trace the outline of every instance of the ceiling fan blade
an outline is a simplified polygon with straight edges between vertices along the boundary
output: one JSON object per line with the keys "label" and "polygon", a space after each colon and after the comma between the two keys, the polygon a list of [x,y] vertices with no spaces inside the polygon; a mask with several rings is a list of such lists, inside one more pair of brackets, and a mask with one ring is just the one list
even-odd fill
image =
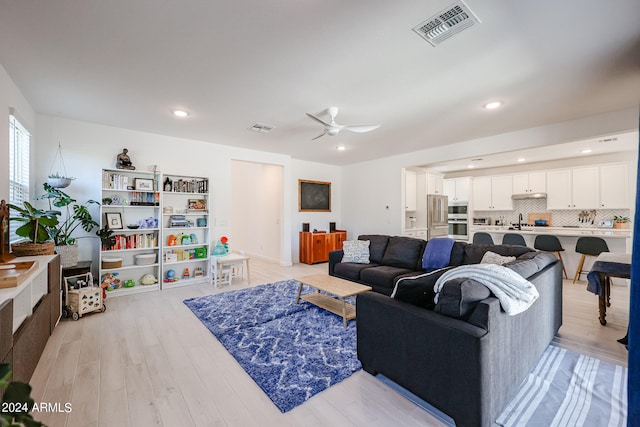
{"label": "ceiling fan blade", "polygon": [[326,130],[325,132],[324,132],[321,134],[313,138],[312,137],[312,141],[318,139],[323,136],[327,134]]}
{"label": "ceiling fan blade", "polygon": [[365,124],[363,125],[347,125],[343,126],[343,130],[348,130],[353,132],[362,133],[372,131],[380,127],[382,125],[378,124]]}
{"label": "ceiling fan blade", "polygon": [[326,122],[323,120],[309,113],[306,113],[309,117],[326,126],[332,126],[330,123]]}

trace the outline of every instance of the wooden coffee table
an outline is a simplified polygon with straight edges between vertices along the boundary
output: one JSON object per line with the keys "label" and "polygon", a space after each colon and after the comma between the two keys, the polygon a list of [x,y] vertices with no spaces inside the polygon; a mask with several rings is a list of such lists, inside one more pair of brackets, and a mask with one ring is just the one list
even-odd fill
{"label": "wooden coffee table", "polygon": [[[343,322],[345,329],[347,326],[347,321],[356,318],[356,310],[353,305],[346,303],[345,298],[372,290],[370,286],[361,285],[350,281],[327,275],[321,274],[317,274],[294,278],[301,283],[297,294],[296,304],[302,299],[335,314],[343,317]],[[316,289],[316,293],[301,295],[302,288],[304,284],[308,285]],[[320,293],[321,290],[339,298],[337,299]]]}

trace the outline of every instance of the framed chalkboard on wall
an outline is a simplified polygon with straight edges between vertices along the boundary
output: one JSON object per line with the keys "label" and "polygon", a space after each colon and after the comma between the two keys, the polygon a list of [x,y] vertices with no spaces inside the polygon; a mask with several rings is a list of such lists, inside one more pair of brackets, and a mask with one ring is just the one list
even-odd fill
{"label": "framed chalkboard on wall", "polygon": [[305,180],[298,180],[299,184],[299,212],[331,212],[331,182],[325,182]]}

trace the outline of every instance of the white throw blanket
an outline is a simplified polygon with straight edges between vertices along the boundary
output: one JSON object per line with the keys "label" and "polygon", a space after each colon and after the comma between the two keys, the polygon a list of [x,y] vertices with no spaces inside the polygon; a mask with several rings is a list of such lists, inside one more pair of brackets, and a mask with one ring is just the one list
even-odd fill
{"label": "white throw blanket", "polygon": [[509,268],[493,264],[476,264],[457,267],[446,272],[437,280],[433,290],[436,292],[435,301],[437,304],[439,293],[446,281],[457,278],[469,278],[478,281],[487,287],[499,300],[503,309],[510,315],[515,315],[527,310],[540,295],[534,285]]}

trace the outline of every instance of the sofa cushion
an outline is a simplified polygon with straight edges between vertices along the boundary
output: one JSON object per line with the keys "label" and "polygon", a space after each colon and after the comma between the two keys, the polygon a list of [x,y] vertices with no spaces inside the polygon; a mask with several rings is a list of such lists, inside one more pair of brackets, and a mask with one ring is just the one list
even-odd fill
{"label": "sofa cushion", "polygon": [[341,262],[334,265],[334,275],[350,280],[355,281],[361,281],[361,272],[365,269],[379,266],[376,264],[371,263],[367,264],[346,263]]}
{"label": "sofa cushion", "polygon": [[487,251],[491,251],[502,256],[513,256],[517,257],[528,252],[535,252],[535,250],[524,246],[506,245],[491,245],[471,244],[467,244],[464,249],[464,255],[462,264],[466,265],[471,264],[478,264],[481,262],[482,258]]}
{"label": "sofa cushion", "polygon": [[391,297],[400,301],[428,309],[433,310],[435,306],[434,298],[435,296],[434,286],[436,281],[444,272],[453,267],[449,267],[437,270],[426,273],[416,274],[415,272],[404,275],[397,279]]}
{"label": "sofa cushion", "polygon": [[381,264],[389,240],[389,236],[385,235],[362,235],[358,237],[358,240],[369,240],[370,242],[369,250],[370,254],[369,256],[370,262],[374,263]]}
{"label": "sofa cushion", "polygon": [[450,317],[467,320],[476,307],[479,301],[486,299],[491,295],[490,290],[482,284],[470,278],[456,278],[447,281],[443,286],[439,294],[438,301],[435,305],[434,311]]}
{"label": "sofa cushion", "polygon": [[355,240],[353,241],[343,241],[343,257],[341,262],[346,263],[353,263],[368,264],[370,263],[369,256],[369,252],[370,240]]}
{"label": "sofa cushion", "polygon": [[426,243],[424,240],[400,236],[395,236],[390,238],[383,258],[380,264],[400,268],[417,271],[421,269],[422,256]]}
{"label": "sofa cushion", "polygon": [[462,265],[464,257],[465,247],[469,244],[462,242],[455,242],[451,252],[450,266],[457,266]]}
{"label": "sofa cushion", "polygon": [[544,252],[529,252],[519,256],[517,259],[504,265],[504,266],[513,270],[525,278],[529,278],[549,265],[559,260],[554,255]]}
{"label": "sofa cushion", "polygon": [[486,251],[481,260],[481,264],[490,264],[503,265],[516,260],[516,256],[502,256],[496,253],[491,251]]}
{"label": "sofa cushion", "polygon": [[394,287],[396,278],[401,275],[412,272],[413,270],[406,269],[385,265],[381,265],[371,268],[361,269],[360,280],[374,287],[381,287],[389,289],[387,294],[390,294]]}

